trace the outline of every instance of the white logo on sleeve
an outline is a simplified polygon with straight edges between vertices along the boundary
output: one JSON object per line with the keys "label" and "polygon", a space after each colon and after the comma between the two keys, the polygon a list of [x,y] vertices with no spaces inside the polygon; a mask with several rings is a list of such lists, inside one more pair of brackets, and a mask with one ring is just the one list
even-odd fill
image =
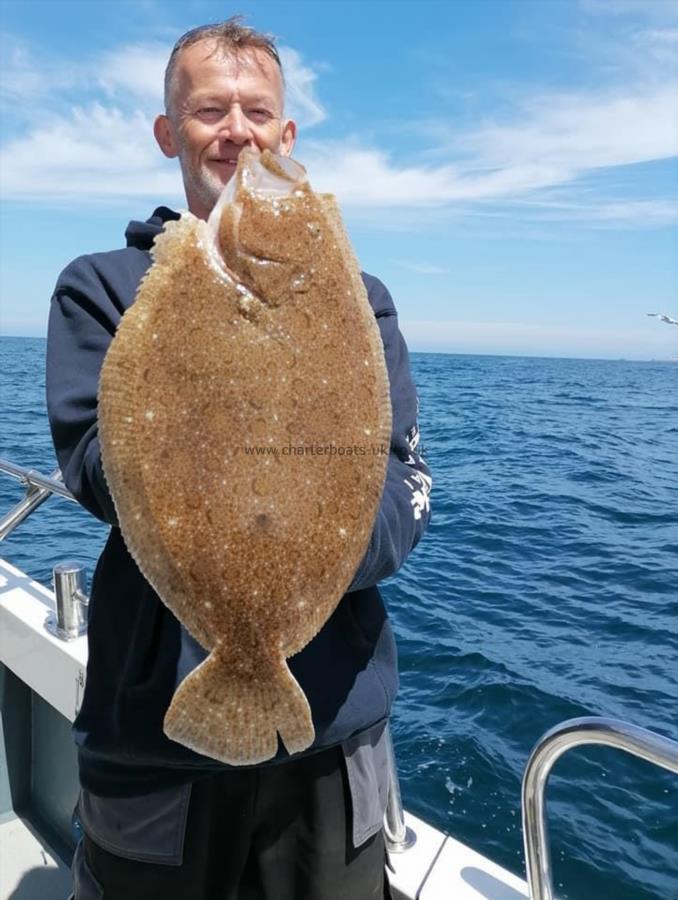
{"label": "white logo on sleeve", "polygon": [[406,478],[405,482],[412,492],[411,503],[413,510],[414,519],[419,521],[423,512],[427,512],[430,507],[429,495],[431,490],[432,480],[431,476],[421,471],[413,471],[411,475]]}

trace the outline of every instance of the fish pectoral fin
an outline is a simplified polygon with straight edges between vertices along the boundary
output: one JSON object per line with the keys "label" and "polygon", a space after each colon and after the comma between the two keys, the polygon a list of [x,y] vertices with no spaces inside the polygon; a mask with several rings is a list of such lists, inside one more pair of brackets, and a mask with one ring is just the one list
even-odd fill
{"label": "fish pectoral fin", "polygon": [[165,716],[164,731],[169,738],[206,756],[231,765],[252,765],[274,758],[278,749],[278,733],[290,754],[304,750],[312,743],[315,735],[307,699],[290,671],[284,658],[249,661],[228,659],[222,647],[214,649],[204,662],[181,683]]}

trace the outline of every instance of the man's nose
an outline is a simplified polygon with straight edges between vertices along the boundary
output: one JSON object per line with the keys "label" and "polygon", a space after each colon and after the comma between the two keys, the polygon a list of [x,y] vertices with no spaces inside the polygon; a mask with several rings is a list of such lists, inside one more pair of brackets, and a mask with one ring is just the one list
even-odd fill
{"label": "man's nose", "polygon": [[243,143],[249,139],[250,135],[249,124],[247,118],[244,114],[242,108],[239,104],[233,104],[229,109],[227,114],[222,121],[220,130],[221,136],[236,143]]}

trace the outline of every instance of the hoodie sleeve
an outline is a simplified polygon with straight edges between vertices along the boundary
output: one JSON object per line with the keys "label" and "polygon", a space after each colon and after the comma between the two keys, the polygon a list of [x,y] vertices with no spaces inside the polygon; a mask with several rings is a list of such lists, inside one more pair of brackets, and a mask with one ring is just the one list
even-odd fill
{"label": "hoodie sleeve", "polygon": [[428,467],[417,450],[419,435],[417,422],[418,402],[415,388],[411,377],[407,347],[398,327],[397,314],[389,293],[382,283],[368,276],[366,282],[381,334],[389,378],[393,418],[393,427],[387,472],[383,494],[368,549],[349,587],[349,591],[365,589],[394,574],[403,564],[426,530],[430,517],[429,495],[432,481]]}
{"label": "hoodie sleeve", "polygon": [[103,474],[97,424],[97,393],[100,370],[108,347],[114,335],[121,313],[110,289],[90,258],[84,257],[73,262],[61,275],[52,298],[48,329],[46,382],[48,415],[57,459],[66,485],[81,505],[99,519],[110,525],[117,525],[115,508]]}

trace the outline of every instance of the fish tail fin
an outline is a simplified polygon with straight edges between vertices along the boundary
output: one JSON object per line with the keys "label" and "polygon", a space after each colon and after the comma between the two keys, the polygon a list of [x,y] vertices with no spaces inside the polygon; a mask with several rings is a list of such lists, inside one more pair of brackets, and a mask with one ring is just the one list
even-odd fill
{"label": "fish tail fin", "polygon": [[308,701],[289,669],[283,656],[276,660],[229,661],[219,649],[214,649],[207,659],[183,681],[175,693],[164,720],[164,731],[169,738],[211,758],[233,765],[251,765],[271,759],[277,754],[279,733],[288,753],[303,751],[313,742],[315,735]]}

